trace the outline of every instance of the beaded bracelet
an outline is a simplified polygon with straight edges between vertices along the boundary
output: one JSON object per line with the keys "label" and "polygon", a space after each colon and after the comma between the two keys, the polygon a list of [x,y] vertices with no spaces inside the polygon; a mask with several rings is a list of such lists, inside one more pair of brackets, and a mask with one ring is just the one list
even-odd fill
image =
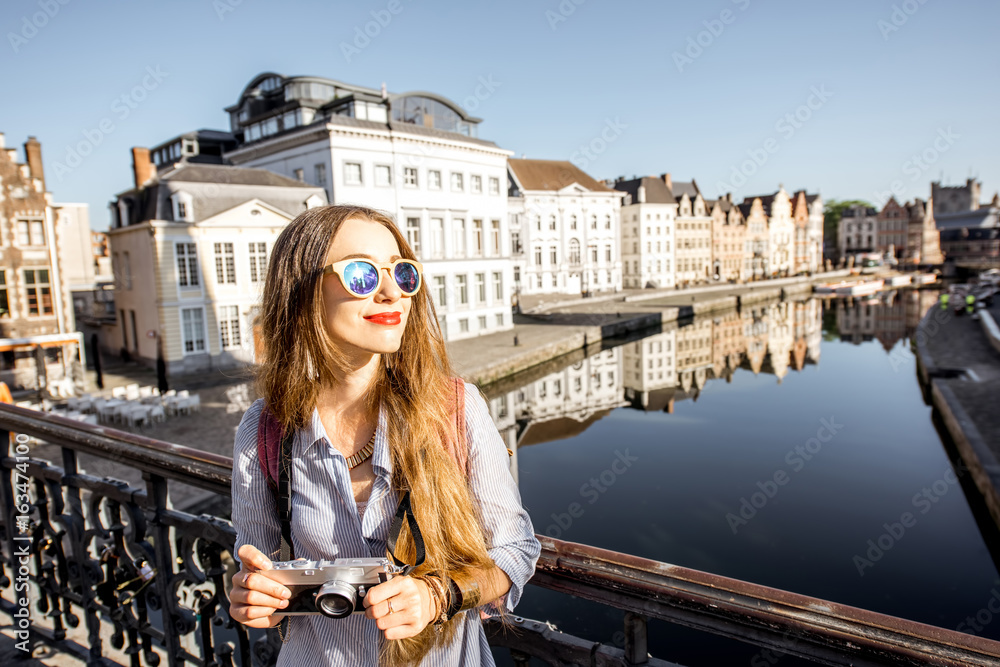
{"label": "beaded bracelet", "polygon": [[444,585],[440,578],[436,575],[426,575],[423,579],[428,582],[433,596],[437,604],[436,609],[435,620],[433,624],[437,632],[442,632],[444,623],[448,620],[447,614],[448,604]]}

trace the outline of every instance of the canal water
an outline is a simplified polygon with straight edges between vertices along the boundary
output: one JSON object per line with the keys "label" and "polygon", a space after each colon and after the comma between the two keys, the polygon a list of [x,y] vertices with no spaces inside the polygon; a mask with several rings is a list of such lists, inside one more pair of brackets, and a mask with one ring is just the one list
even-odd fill
{"label": "canal water", "polygon": [[[1000,640],[1000,615],[990,611],[991,600],[1000,598],[995,531],[967,490],[968,478],[951,460],[919,385],[910,340],[920,318],[936,301],[935,292],[903,291],[868,299],[768,303],[719,316],[702,318],[565,361],[548,372],[485,388],[496,423],[509,444],[517,444],[516,472],[523,500],[537,532]],[[650,625],[650,654],[688,666],[810,664],[797,658],[766,653],[753,646],[654,620]],[[516,612],[525,617],[552,621],[563,632],[622,646],[622,612],[529,586]],[[513,664],[498,652],[498,664]]]}

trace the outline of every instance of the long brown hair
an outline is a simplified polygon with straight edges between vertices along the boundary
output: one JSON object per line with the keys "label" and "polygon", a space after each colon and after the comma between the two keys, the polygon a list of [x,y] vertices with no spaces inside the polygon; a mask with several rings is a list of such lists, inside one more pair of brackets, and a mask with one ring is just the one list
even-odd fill
{"label": "long brown hair", "polygon": [[[381,405],[387,417],[387,436],[393,472],[393,488],[411,493],[411,503],[426,546],[426,562],[415,574],[433,572],[447,577],[458,570],[492,568],[482,527],[464,476],[441,443],[449,435],[453,372],[428,289],[422,289],[414,296],[398,352],[382,355],[366,396],[367,407],[374,411]],[[346,358],[328,333],[324,320],[321,279],[329,248],[341,225],[350,218],[378,222],[392,233],[404,258],[418,259],[390,216],[372,209],[355,206],[326,206],[303,212],[284,229],[275,242],[266,278],[259,321],[264,348],[256,376],[258,392],[284,428],[303,428],[311,418],[321,386],[335,384],[348,370]],[[387,642],[383,655],[388,664],[416,664],[437,642],[446,643],[453,637],[457,619],[447,623],[444,633],[436,633],[431,626],[412,639]],[[405,529],[396,554],[411,563],[415,552],[411,535]]]}

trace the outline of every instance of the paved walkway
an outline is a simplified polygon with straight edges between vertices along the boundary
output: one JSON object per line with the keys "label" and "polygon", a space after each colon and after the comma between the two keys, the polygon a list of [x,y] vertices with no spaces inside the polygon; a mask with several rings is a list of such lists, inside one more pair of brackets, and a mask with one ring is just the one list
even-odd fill
{"label": "paved walkway", "polygon": [[[952,310],[945,311],[935,306],[923,319],[916,335],[917,351],[924,369],[923,376],[930,384],[932,401],[940,412],[960,455],[972,472],[973,477],[995,522],[1000,526],[1000,411],[997,407],[997,399],[1000,394],[1000,354],[989,343],[980,321],[967,315],[956,316]],[[1000,319],[1000,297],[989,310],[995,319]]]}

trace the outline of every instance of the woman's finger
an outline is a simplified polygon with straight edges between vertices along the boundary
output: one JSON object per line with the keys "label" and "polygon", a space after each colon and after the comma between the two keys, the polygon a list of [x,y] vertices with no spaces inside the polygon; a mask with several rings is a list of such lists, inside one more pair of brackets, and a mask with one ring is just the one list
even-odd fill
{"label": "woman's finger", "polygon": [[242,572],[235,576],[240,579],[240,587],[246,589],[258,591],[274,598],[286,599],[290,599],[291,593],[289,589],[259,572]]}
{"label": "woman's finger", "polygon": [[237,557],[244,568],[251,571],[260,570],[267,570],[272,569],[271,560],[253,545],[245,544],[238,549]]}
{"label": "woman's finger", "polygon": [[278,598],[259,591],[246,589],[236,589],[234,588],[230,596],[230,603],[247,606],[263,606],[270,607],[275,609],[287,607],[289,603],[287,599]]}

